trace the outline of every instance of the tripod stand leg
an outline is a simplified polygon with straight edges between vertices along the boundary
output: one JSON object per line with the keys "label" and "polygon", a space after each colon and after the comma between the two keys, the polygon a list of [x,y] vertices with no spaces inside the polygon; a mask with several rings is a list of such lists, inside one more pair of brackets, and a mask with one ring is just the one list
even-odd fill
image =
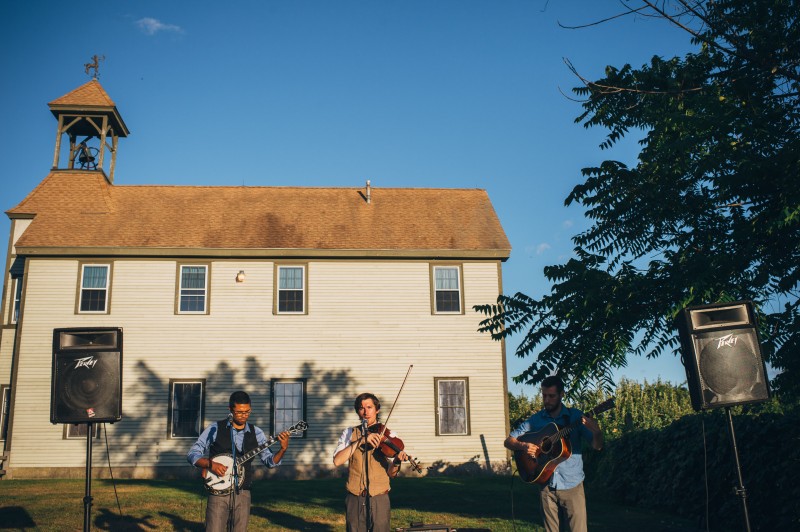
{"label": "tripod stand leg", "polygon": [[91,528],[91,508],[92,504],[91,487],[91,473],[92,451],[92,441],[93,425],[90,421],[87,425],[87,440],[85,484],[85,495],[83,500],[84,504],[84,521],[83,528],[84,532],[89,532]]}
{"label": "tripod stand leg", "polygon": [[744,522],[746,532],[751,532],[747,502],[747,494],[744,486],[738,450],[730,407],[726,407],[727,420],[732,443],[736,468],[738,479],[738,486],[734,488],[735,493],[741,498]]}

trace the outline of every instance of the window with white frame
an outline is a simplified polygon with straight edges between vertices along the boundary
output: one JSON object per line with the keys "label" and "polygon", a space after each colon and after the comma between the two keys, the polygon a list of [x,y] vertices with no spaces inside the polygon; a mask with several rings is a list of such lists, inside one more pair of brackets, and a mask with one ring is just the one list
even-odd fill
{"label": "window with white frame", "polygon": [[83,264],[81,268],[81,275],[79,311],[82,313],[106,313],[108,308],[108,292],[110,269],[109,264]]}
{"label": "window with white frame", "polygon": [[[78,424],[69,424],[65,425],[64,434],[64,439],[86,439],[88,427],[88,423],[82,423]],[[99,438],[99,428],[100,424],[94,423],[92,427],[93,438]]]}
{"label": "window with white frame", "polygon": [[204,411],[204,402],[205,380],[175,380],[170,382],[170,399],[169,432],[170,438],[198,438],[202,430]]}
{"label": "window with white frame", "polygon": [[18,323],[21,306],[21,302],[23,282],[23,278],[15,278],[14,281],[14,297],[12,317],[12,323]]}
{"label": "window with white frame", "polygon": [[10,386],[4,385],[0,387],[0,400],[2,403],[0,413],[0,440],[5,440],[8,432],[8,421],[10,405],[10,393],[11,389]]}
{"label": "window with white frame", "polygon": [[[285,430],[294,425],[298,422],[305,419],[305,406],[306,402],[305,391],[305,379],[290,380],[278,379],[272,380],[272,413],[274,434],[277,434]],[[294,436],[295,437],[305,437],[305,432]]]}
{"label": "window with white frame", "polygon": [[181,265],[179,269],[179,313],[206,313],[207,305],[208,279],[208,265]]}
{"label": "window with white frame", "polygon": [[435,313],[461,313],[461,293],[460,270],[460,266],[433,266],[433,280]]}
{"label": "window with white frame", "polygon": [[434,378],[437,400],[436,435],[466,435],[470,434],[469,417],[469,401],[468,378]]}
{"label": "window with white frame", "polygon": [[277,307],[278,313],[288,313],[301,314],[305,312],[305,266],[278,266]]}

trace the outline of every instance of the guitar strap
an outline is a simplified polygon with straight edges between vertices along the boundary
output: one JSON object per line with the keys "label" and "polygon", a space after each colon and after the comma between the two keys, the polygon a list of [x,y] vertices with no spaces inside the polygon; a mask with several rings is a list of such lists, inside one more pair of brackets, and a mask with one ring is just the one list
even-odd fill
{"label": "guitar strap", "polygon": [[[570,424],[571,414],[571,409],[562,404],[562,409],[561,413],[557,418],[553,418],[554,423],[560,428],[566,427]],[[561,421],[561,423],[558,422]]]}

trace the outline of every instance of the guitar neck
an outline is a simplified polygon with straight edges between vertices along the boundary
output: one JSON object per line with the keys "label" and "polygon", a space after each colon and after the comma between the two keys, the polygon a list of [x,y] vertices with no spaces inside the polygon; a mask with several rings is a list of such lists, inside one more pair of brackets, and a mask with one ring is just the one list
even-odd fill
{"label": "guitar neck", "polygon": [[265,449],[276,443],[277,440],[274,437],[270,436],[264,444],[260,445],[253,449],[243,454],[239,455],[236,459],[236,465],[238,466],[244,463],[253,458]]}
{"label": "guitar neck", "polygon": [[[280,441],[274,436],[268,436],[266,442],[247,452],[239,456],[235,459],[236,466],[238,466],[254,457],[267,448]],[[308,424],[304,421],[300,421],[285,431],[291,435],[300,434],[308,429]]]}
{"label": "guitar neck", "polygon": [[[592,417],[613,407],[613,399],[611,399],[583,414],[583,416]],[[578,426],[581,422],[581,418],[561,429],[555,434],[552,436],[556,439],[562,438],[570,434],[572,430]]]}

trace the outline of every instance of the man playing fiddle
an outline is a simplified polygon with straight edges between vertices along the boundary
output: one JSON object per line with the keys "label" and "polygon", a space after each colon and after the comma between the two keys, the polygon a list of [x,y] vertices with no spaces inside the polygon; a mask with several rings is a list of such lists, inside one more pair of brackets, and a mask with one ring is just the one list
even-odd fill
{"label": "man playing fiddle", "polygon": [[[401,449],[391,460],[378,450],[384,437],[397,438],[396,434],[392,433],[386,429],[385,435],[375,430],[380,410],[380,402],[376,396],[370,393],[362,393],[354,400],[354,408],[361,421],[360,426],[346,428],[342,433],[335,450],[333,460],[335,466],[340,466],[348,461],[348,476],[346,486],[346,523],[348,532],[388,532],[390,528],[390,503],[389,499],[390,479],[397,476],[402,461],[410,457]],[[369,501],[370,523],[367,522],[367,501]]]}

